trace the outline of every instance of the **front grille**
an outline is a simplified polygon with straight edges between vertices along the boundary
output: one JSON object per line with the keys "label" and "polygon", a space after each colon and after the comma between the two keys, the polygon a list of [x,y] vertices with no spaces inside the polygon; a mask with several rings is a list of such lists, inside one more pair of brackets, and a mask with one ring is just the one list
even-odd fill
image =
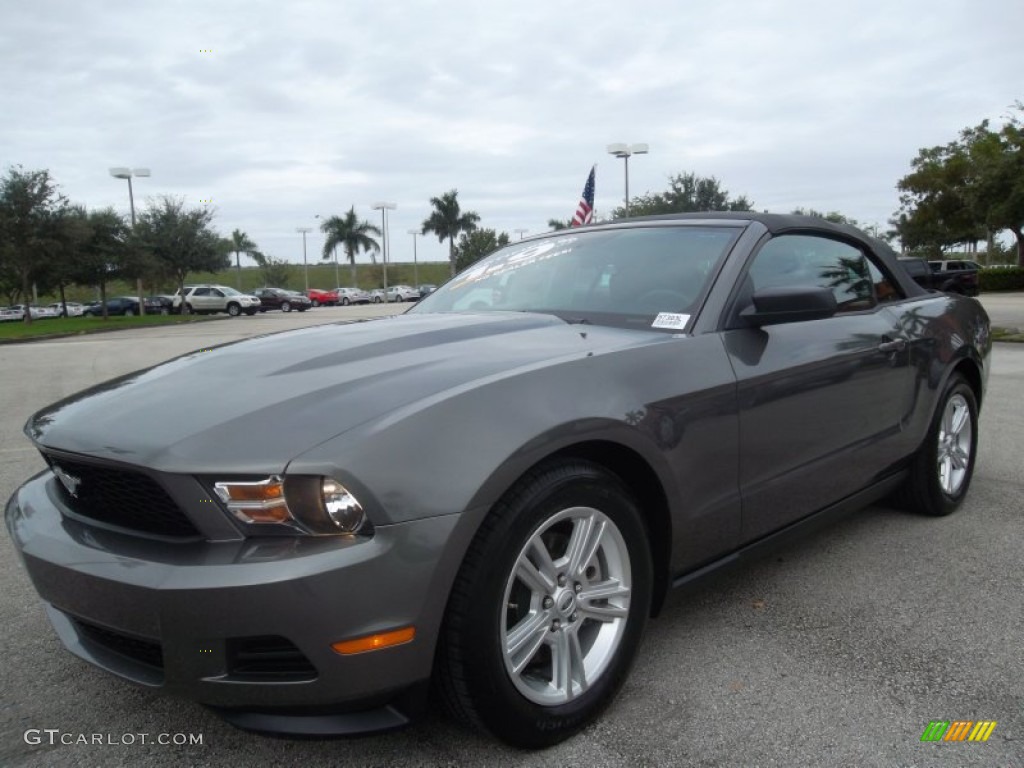
{"label": "front grille", "polygon": [[112,652],[157,669],[163,669],[163,661],[162,648],[158,642],[150,641],[122,634],[118,632],[89,623],[73,617],[73,622],[81,635],[88,640]]}
{"label": "front grille", "polygon": [[227,644],[227,659],[228,675],[235,679],[253,681],[294,681],[311,680],[317,677],[316,669],[306,656],[288,639],[278,636],[255,636],[230,639]]}
{"label": "front grille", "polygon": [[[57,456],[46,456],[47,461],[58,477],[67,507],[75,514],[111,525],[145,533],[171,537],[198,537],[200,533],[163,488],[154,480],[141,472],[68,460]],[[67,483],[73,484],[74,494],[67,489]]]}

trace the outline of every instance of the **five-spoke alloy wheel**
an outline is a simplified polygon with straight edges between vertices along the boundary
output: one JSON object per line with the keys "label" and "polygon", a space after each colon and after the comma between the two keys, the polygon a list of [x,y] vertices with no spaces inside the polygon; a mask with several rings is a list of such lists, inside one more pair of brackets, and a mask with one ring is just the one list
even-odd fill
{"label": "five-spoke alloy wheel", "polygon": [[971,481],[974,467],[978,433],[978,407],[974,391],[960,374],[954,373],[948,381],[935,413],[929,432],[911,465],[909,478],[902,490],[902,500],[907,507],[924,514],[937,516],[948,515],[958,508],[965,497]]}
{"label": "five-spoke alloy wheel", "polygon": [[647,528],[636,501],[622,482],[604,468],[584,460],[560,459],[533,469],[496,504],[482,524],[467,553],[451,593],[439,650],[437,684],[443,700],[454,716],[487,729],[513,746],[536,748],[558,743],[588,724],[610,702],[628,673],[651,608],[652,566]]}

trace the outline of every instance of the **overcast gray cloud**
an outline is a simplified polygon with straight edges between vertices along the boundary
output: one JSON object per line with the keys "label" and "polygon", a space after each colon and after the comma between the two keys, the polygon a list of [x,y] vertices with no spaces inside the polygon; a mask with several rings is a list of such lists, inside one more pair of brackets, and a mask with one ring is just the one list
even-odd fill
{"label": "overcast gray cloud", "polygon": [[[398,203],[390,218],[394,258],[411,259],[412,242],[406,232],[427,217],[430,197],[458,187],[462,207],[479,212],[486,227],[542,231],[548,219],[571,216],[591,164],[598,163],[596,202],[599,214],[621,203],[623,164],[604,153],[611,141],[649,142],[651,153],[630,163],[630,192],[662,191],[669,175],[688,171],[717,176],[732,194],[746,194],[760,210],[787,211],[798,206],[840,211],[867,223],[883,224],[898,205],[894,185],[920,147],[948,142],[964,127],[1005,114],[1022,89],[1024,4],[1017,0],[813,2],[716,2],[710,6],[672,1],[563,3],[520,0],[513,5],[465,0],[302,2],[112,2],[89,4],[37,0],[0,11],[0,163],[49,169],[73,201],[127,209],[126,190],[106,172],[115,165],[148,166],[154,175],[137,183],[138,196],[175,194],[195,205],[212,197],[221,231],[241,228],[271,255],[301,261],[299,226],[316,226],[315,215],[339,213],[355,204],[358,214],[377,222],[371,203],[383,199]],[[447,252],[434,238],[422,239],[420,258],[444,259]]]}

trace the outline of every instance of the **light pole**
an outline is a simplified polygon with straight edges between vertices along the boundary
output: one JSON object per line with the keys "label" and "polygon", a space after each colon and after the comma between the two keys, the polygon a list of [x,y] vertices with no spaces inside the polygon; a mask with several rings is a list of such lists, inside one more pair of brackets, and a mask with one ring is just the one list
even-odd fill
{"label": "light pole", "polygon": [[308,276],[308,265],[306,247],[306,234],[312,231],[312,228],[306,227],[300,227],[295,230],[302,234],[304,267],[305,287],[306,293],[308,294],[309,287]]}
{"label": "light pole", "polygon": [[398,204],[384,201],[374,203],[371,207],[375,210],[381,210],[382,218],[382,234],[383,256],[383,287],[385,295],[384,298],[387,302],[387,291],[388,287],[387,278],[388,244],[387,210],[396,210]]}
{"label": "light pole", "polygon": [[648,144],[644,143],[629,145],[622,143],[615,143],[607,146],[608,153],[625,160],[625,217],[629,218],[629,156],[636,154],[647,154],[649,150]]}
{"label": "light pole", "polygon": [[414,250],[414,276],[415,288],[419,289],[418,276],[417,242],[416,237],[422,233],[416,229],[410,229],[406,231],[413,236]]}
{"label": "light pole", "polygon": [[[150,169],[146,168],[138,168],[132,169],[124,167],[118,167],[114,168],[110,168],[109,172],[112,177],[123,179],[127,179],[128,183],[130,203],[130,212],[133,233],[136,223],[132,182],[132,177],[151,177]],[[139,311],[140,315],[145,315],[145,307],[142,286],[142,280],[140,275],[137,279],[137,289],[139,304]]]}
{"label": "light pole", "polygon": [[526,233],[530,230],[523,228],[518,228],[513,231],[518,234],[519,234],[519,239],[522,240],[525,233]]}
{"label": "light pole", "polygon": [[[340,286],[339,267],[337,253],[337,245],[335,245],[333,249],[334,258],[335,266],[335,290]],[[314,217],[317,219],[322,219],[322,215],[318,214]]]}

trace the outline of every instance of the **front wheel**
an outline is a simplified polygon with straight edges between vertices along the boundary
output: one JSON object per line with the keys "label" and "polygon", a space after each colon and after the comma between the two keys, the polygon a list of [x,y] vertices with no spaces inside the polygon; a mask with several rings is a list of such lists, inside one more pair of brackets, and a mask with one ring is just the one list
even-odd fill
{"label": "front wheel", "polygon": [[291,310],[291,303],[286,301],[281,304],[281,308],[283,312],[290,312]]}
{"label": "front wheel", "polygon": [[529,473],[491,512],[470,547],[452,591],[441,637],[438,683],[443,700],[454,716],[483,727],[516,747],[539,748],[561,742],[591,722],[612,699],[627,676],[651,607],[652,569],[648,536],[636,502],[617,477],[586,461],[563,460]]}
{"label": "front wheel", "polygon": [[227,313],[232,317],[238,317],[241,313],[241,308],[239,304],[235,303],[230,303],[227,307]]}
{"label": "front wheel", "polygon": [[341,301],[342,306],[347,306],[350,304],[350,300],[346,297],[343,297]]}
{"label": "front wheel", "polygon": [[959,507],[966,495],[973,475],[978,437],[978,407],[974,392],[963,376],[955,372],[947,383],[925,440],[912,462],[909,476],[902,490],[901,499],[906,507],[923,514],[934,516],[947,516]]}
{"label": "front wheel", "polygon": [[312,301],[312,306],[314,307],[318,307],[321,305],[320,304],[319,300],[315,299],[313,300]]}

